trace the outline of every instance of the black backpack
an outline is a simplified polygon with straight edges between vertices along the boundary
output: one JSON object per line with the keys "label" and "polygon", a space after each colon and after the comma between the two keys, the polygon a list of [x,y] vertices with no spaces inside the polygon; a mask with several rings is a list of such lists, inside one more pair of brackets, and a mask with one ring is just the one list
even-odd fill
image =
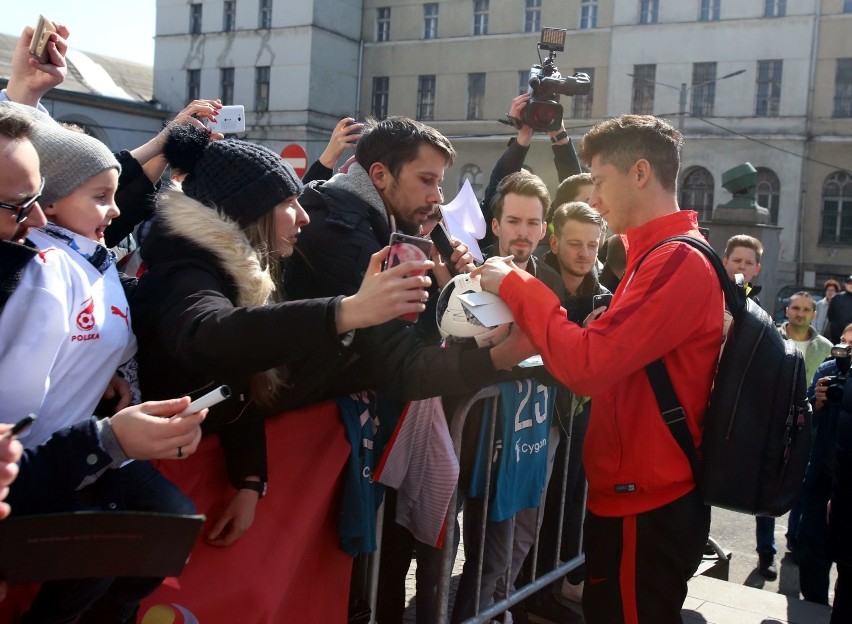
{"label": "black backpack", "polygon": [[779,516],[790,510],[800,492],[810,450],[811,434],[811,409],[806,393],[804,358],[792,341],[781,336],[769,315],[745,294],[745,289],[731,281],[718,255],[705,241],[687,236],[676,236],[657,243],[640,261],[636,269],[655,248],[671,242],[683,242],[701,251],[714,267],[723,289],[727,308],[733,318],[718,366],[704,419],[700,460],[693,444],[682,408],[676,396],[662,359],[647,365],[646,370],[664,420],[689,460],[705,504],[756,515]]}

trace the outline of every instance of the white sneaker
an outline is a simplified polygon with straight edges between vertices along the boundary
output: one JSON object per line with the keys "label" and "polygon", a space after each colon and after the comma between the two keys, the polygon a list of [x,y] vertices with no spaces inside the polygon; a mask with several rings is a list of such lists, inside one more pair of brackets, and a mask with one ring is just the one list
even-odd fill
{"label": "white sneaker", "polygon": [[563,579],[563,582],[561,590],[561,596],[566,600],[577,603],[582,603],[584,584],[584,580],[577,584],[570,583],[567,579]]}

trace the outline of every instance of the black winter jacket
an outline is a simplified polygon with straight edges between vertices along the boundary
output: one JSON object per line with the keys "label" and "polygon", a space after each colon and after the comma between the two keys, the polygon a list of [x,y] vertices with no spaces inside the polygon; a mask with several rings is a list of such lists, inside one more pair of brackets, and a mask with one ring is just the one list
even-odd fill
{"label": "black winter jacket", "polygon": [[[233,397],[211,409],[203,429],[220,433],[232,484],[252,474],[266,478],[264,418],[294,404],[288,389],[279,393],[279,401],[272,407],[262,408],[248,390],[251,376],[307,358],[318,358],[327,363],[337,361],[346,350],[336,332],[335,319],[338,298],[267,304],[274,288],[271,278],[260,267],[253,249],[236,224],[222,220],[217,213],[177,191],[168,191],[160,197],[160,206],[149,235],[143,240],[142,253],[148,268],[130,299],[134,333],[138,341],[139,380],[144,399],[164,399],[188,394],[199,395],[224,382],[232,388]],[[291,384],[290,370],[280,370],[278,375]]]}
{"label": "black winter jacket", "polygon": [[[335,183],[311,183],[299,199],[311,218],[311,223],[302,229],[295,254],[286,263],[284,288],[289,299],[350,295],[357,292],[373,254],[387,245],[391,231],[384,214],[356,195],[335,185]],[[357,375],[373,388],[398,401],[466,393],[510,377],[507,372],[494,370],[488,350],[455,346],[444,349],[426,345],[416,327],[402,321],[394,320],[375,327],[357,331],[352,345],[357,357],[340,376]]]}

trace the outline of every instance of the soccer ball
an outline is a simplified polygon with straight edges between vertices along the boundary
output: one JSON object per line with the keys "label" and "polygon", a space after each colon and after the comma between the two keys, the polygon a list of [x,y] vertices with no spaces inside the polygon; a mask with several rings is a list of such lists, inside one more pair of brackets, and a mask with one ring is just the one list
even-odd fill
{"label": "soccer ball", "polygon": [[446,284],[439,296],[436,307],[436,319],[441,336],[449,342],[459,343],[474,340],[478,347],[498,345],[509,333],[512,323],[504,323],[491,327],[484,326],[462,303],[458,296],[470,293],[482,292],[479,280],[471,278],[469,274],[459,274]]}

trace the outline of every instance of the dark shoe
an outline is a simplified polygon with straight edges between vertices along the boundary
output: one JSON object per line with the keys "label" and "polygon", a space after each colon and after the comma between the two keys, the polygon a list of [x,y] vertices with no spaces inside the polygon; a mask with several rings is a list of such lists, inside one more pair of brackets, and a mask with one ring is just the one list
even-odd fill
{"label": "dark shoe", "polygon": [[759,555],[759,564],[758,571],[760,575],[772,581],[776,580],[777,576],[777,569],[774,560],[774,556],[770,555]]}

